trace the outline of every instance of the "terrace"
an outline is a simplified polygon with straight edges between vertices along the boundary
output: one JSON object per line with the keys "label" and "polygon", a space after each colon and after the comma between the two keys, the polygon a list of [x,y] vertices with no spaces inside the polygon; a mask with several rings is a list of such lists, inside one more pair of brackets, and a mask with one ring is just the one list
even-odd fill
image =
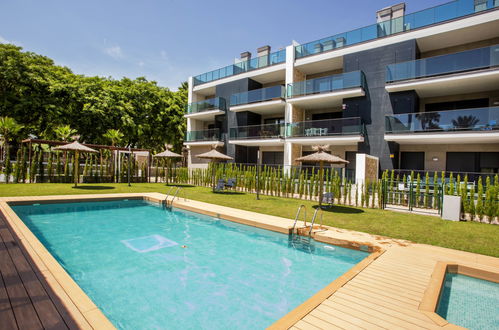
{"label": "terrace", "polygon": [[328,76],[288,84],[287,89],[287,102],[296,105],[309,109],[337,106],[341,104],[344,98],[348,98],[364,96],[366,83],[365,76],[361,70],[351,72]]}
{"label": "terrace", "polygon": [[407,32],[452,20],[499,7],[499,1],[488,1],[458,0],[402,16],[394,19],[373,24],[347,32],[341,33],[304,44],[295,46],[295,56],[297,59],[330,51],[397,34]]}
{"label": "terrace", "polygon": [[499,142],[499,107],[491,107],[489,108],[481,108],[428,112],[413,113],[393,115],[385,117],[385,140],[390,141],[395,141],[401,143],[468,143],[490,143]]}

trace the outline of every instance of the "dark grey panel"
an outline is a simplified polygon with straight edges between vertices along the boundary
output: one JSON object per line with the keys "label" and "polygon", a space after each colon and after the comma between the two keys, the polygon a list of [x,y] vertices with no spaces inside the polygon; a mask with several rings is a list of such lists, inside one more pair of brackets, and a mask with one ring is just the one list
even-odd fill
{"label": "dark grey panel", "polygon": [[[366,76],[367,86],[366,97],[350,99],[345,99],[346,108],[344,112],[344,117],[356,116],[360,116],[366,124],[367,136],[364,142],[359,144],[359,152],[367,153],[379,157],[381,170],[396,168],[395,159],[390,159],[390,154],[397,150],[397,146],[384,141],[385,115],[389,115],[394,113],[392,102],[389,94],[385,89],[386,66],[390,64],[412,60],[416,59],[418,48],[415,40],[410,40],[404,42],[368,50],[352,54],[345,55],[344,60],[344,72],[348,72],[358,70],[362,70]],[[412,112],[417,108],[417,94],[409,92],[404,95],[400,95],[397,101],[400,105],[396,106],[398,114],[403,111]]]}

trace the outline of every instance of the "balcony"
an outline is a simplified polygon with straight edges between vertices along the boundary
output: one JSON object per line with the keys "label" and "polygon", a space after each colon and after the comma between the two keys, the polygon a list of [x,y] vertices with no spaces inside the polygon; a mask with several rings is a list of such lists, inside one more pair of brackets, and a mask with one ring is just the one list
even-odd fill
{"label": "balcony", "polygon": [[291,123],[287,124],[286,141],[303,145],[327,144],[336,145],[355,145],[359,142],[364,142],[364,125],[359,117],[352,117],[350,118],[346,118],[319,120],[307,121]]}
{"label": "balcony", "polygon": [[214,116],[226,113],[226,99],[219,97],[216,98],[208,99],[197,102],[191,103],[187,106],[186,113],[184,117],[188,118],[192,118],[200,120],[213,120]]}
{"label": "balcony", "polygon": [[318,54],[369,41],[400,33],[409,31],[452,20],[495,8],[499,6],[499,1],[486,1],[475,4],[475,0],[458,0],[409,14],[390,20],[374,24],[347,32],[342,33],[318,40],[301,45],[295,46],[295,56],[297,59],[308,56]]}
{"label": "balcony", "polygon": [[348,98],[364,96],[366,83],[365,77],[362,71],[351,72],[292,83],[287,85],[287,99],[288,103],[294,104],[305,107],[308,109],[337,106],[341,105],[344,98]]}
{"label": "balcony", "polygon": [[385,140],[406,144],[436,144],[455,143],[459,144],[474,143],[499,143],[499,107],[491,107],[489,108],[480,108],[431,112],[424,112],[393,115],[385,117]]}
{"label": "balcony", "polygon": [[196,86],[220,79],[251,71],[281,63],[285,63],[286,59],[285,49],[266,55],[250,59],[251,60],[244,61],[202,74],[194,77],[193,82],[194,86]]}
{"label": "balcony", "polygon": [[448,94],[451,92],[454,94],[461,93],[469,93],[496,89],[499,78],[499,45],[469,50],[457,53],[433,57],[389,65],[386,70],[386,89],[390,92],[395,92],[407,90],[416,90],[420,97],[430,97]]}
{"label": "balcony", "polygon": [[230,110],[235,112],[244,111],[250,111],[262,114],[274,114],[283,113],[285,109],[285,87],[280,85],[266,88],[258,89],[232,95],[230,102]]}
{"label": "balcony", "polygon": [[223,145],[223,142],[221,142],[221,137],[220,130],[217,128],[213,129],[201,130],[191,131],[187,131],[184,141],[184,145],[212,145],[216,143],[218,145]]}
{"label": "balcony", "polygon": [[261,124],[263,125],[240,126],[230,128],[229,143],[248,146],[279,146],[284,144],[285,124]]}

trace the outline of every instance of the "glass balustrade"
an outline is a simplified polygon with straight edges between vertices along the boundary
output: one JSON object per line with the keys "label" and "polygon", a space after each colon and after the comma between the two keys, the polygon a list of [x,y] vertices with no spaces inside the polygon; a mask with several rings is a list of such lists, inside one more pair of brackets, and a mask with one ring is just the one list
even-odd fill
{"label": "glass balustrade", "polygon": [[284,86],[279,85],[266,88],[263,88],[235,94],[231,95],[230,105],[235,106],[254,103],[268,101],[278,99],[285,99],[285,91]]}

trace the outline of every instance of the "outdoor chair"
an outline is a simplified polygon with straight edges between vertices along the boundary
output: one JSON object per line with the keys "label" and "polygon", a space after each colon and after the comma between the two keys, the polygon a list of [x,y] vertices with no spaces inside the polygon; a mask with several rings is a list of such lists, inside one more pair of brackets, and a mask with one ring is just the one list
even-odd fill
{"label": "outdoor chair", "polygon": [[334,197],[332,192],[325,192],[322,197],[322,200],[323,208],[326,204],[330,209],[333,205],[334,201]]}
{"label": "outdoor chair", "polygon": [[228,188],[234,189],[236,186],[236,179],[234,178],[229,178],[226,185],[224,185]]}
{"label": "outdoor chair", "polygon": [[225,180],[221,179],[219,179],[217,184],[215,188],[215,191],[223,191],[225,188],[225,184],[226,186]]}

